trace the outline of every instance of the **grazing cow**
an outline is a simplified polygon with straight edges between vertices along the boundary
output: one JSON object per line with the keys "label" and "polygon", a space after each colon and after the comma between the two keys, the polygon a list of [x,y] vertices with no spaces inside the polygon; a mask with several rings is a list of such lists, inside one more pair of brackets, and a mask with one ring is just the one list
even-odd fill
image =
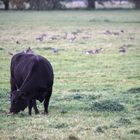
{"label": "grazing cow", "polygon": [[35,54],[29,49],[25,52],[18,53],[12,57],[11,64],[11,69],[10,67],[11,75],[11,103],[10,112],[15,114],[23,110],[28,106],[29,111],[29,115],[31,115],[32,106],[34,109],[36,114],[39,113],[39,112],[36,106],[36,100],[38,100],[41,102],[45,101],[44,102],[44,112],[47,113],[48,113],[48,107],[50,98],[52,93],[53,81],[54,77],[53,73],[53,69],[51,65],[48,60],[43,57]]}

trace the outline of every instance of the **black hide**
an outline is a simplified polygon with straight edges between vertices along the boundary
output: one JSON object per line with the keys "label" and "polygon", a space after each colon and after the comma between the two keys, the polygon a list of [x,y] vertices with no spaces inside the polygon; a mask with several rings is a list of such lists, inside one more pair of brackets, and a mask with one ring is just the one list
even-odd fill
{"label": "black hide", "polygon": [[10,67],[11,75],[11,103],[10,112],[17,113],[22,110],[24,110],[28,105],[29,111],[30,116],[32,107],[35,109],[35,113],[38,113],[38,110],[36,106],[36,100],[38,100],[41,102],[45,101],[44,102],[44,109],[45,113],[48,113],[48,107],[50,98],[52,93],[53,81],[54,78],[53,71],[52,67],[49,61],[43,57],[39,55],[34,54],[32,51],[30,54],[30,51],[26,52],[19,53],[13,56],[11,62],[11,69]]}

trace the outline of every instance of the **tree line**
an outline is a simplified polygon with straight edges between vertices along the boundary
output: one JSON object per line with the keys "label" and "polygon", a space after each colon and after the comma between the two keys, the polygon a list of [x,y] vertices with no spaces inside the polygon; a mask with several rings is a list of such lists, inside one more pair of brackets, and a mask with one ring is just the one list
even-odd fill
{"label": "tree line", "polygon": [[[14,7],[19,10],[21,10],[25,9],[25,4],[26,2],[29,6],[29,8],[27,9],[34,10],[51,10],[62,9],[64,8],[62,4],[60,2],[65,0],[0,0],[1,1],[2,1],[4,5],[4,9],[7,10],[9,10],[9,6],[10,4]],[[96,8],[96,4],[95,3],[97,2],[101,4],[103,4],[103,2],[108,1],[112,2],[115,1],[124,1],[122,0],[87,0],[88,6],[87,4],[87,8],[94,9]],[[140,9],[140,0],[124,0],[126,1],[130,1],[134,3],[136,9]]]}

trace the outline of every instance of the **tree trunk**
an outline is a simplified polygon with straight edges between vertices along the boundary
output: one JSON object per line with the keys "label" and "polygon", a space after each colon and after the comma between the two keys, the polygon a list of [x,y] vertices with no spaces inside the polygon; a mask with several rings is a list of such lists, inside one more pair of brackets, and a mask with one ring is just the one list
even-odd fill
{"label": "tree trunk", "polygon": [[33,10],[40,10],[39,7],[39,0],[31,0],[29,1],[30,5],[30,9]]}
{"label": "tree trunk", "polygon": [[134,0],[135,7],[136,9],[140,9],[140,0]]}
{"label": "tree trunk", "polygon": [[32,0],[28,1],[30,2],[30,9],[33,10],[50,10],[61,9],[62,6],[61,5],[59,2],[59,0]]}
{"label": "tree trunk", "polygon": [[95,8],[95,0],[88,0],[88,8],[96,9]]}
{"label": "tree trunk", "polygon": [[4,0],[4,2],[5,10],[9,10],[9,0]]}

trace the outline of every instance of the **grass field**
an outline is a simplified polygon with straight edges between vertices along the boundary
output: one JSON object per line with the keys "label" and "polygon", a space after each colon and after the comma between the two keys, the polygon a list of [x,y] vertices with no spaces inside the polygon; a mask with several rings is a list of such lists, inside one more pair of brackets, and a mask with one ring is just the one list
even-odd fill
{"label": "grass field", "polygon": [[[0,12],[0,140],[19,140],[23,139],[28,140],[140,140],[140,11],[128,10],[105,11],[98,10],[100,11],[50,11],[44,12],[18,11]],[[51,98],[49,109],[49,115],[47,116],[43,114],[43,104],[37,102],[41,114],[29,116],[27,109],[17,115],[11,116],[8,115],[10,105],[9,96],[10,87],[9,80],[10,73],[9,70],[11,57],[8,52],[17,53],[29,47],[32,48],[34,52],[42,55],[48,59],[53,65],[55,76],[55,80],[53,94]]]}

